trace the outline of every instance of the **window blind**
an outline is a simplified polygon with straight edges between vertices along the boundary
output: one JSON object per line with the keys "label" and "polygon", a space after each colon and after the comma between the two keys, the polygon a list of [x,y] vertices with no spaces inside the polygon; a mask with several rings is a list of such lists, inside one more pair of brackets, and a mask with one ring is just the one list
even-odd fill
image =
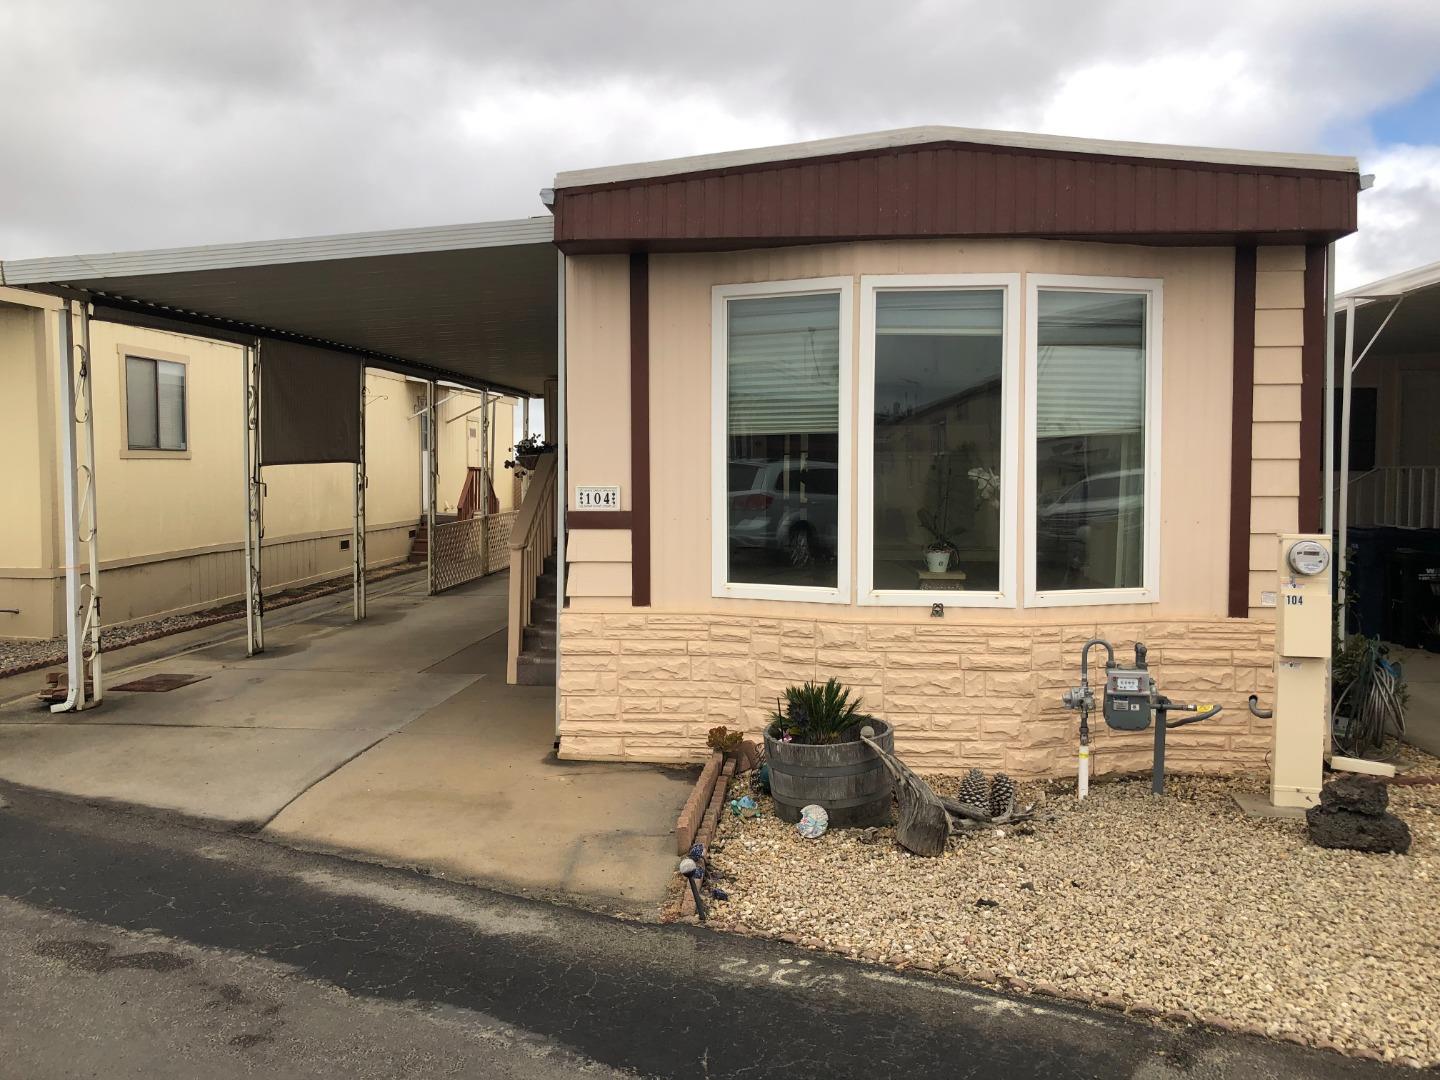
{"label": "window blind", "polygon": [[727,306],[727,433],[733,436],[787,434],[832,434],[838,432],[839,372],[839,295],[834,293],[774,297],[729,299]]}
{"label": "window blind", "polygon": [[1039,439],[1143,430],[1145,421],[1145,295],[1137,294],[1093,293],[1043,290],[1039,293],[1036,404],[1036,432]]}

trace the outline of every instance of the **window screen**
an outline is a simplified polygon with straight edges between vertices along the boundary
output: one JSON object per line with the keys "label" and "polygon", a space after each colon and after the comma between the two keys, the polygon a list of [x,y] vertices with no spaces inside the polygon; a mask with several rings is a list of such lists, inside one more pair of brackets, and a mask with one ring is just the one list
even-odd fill
{"label": "window screen", "polygon": [[169,450],[182,451],[187,449],[186,418],[186,368],[183,364],[127,355],[125,363],[128,448],[132,450]]}

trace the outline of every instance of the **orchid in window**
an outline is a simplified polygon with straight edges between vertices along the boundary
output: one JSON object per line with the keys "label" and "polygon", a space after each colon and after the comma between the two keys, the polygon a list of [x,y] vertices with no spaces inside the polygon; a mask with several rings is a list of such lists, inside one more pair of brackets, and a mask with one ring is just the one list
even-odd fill
{"label": "orchid in window", "polygon": [[1000,494],[1000,476],[993,470],[980,465],[969,470],[967,475],[976,486],[977,504],[994,507],[998,507]]}

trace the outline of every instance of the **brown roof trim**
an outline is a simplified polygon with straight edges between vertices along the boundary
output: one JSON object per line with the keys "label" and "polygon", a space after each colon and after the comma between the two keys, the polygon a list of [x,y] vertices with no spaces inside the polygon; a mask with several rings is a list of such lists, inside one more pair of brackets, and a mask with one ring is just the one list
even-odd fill
{"label": "brown roof trim", "polygon": [[1126,157],[956,143],[930,143],[813,158],[557,190],[554,202],[556,244],[567,253],[720,249],[844,241],[977,237],[1045,237],[1130,242],[1250,243],[1274,236],[1290,243],[1323,243],[1355,230],[1359,180],[1357,173]]}
{"label": "brown roof trim", "polygon": [[1119,163],[1233,173],[1246,173],[1331,179],[1349,174],[1339,170],[1250,163],[1239,163],[1156,157],[1146,157],[1068,149],[998,145],[979,142],[947,139],[898,147],[881,147],[809,157],[750,162],[707,169],[569,186],[555,187],[556,194],[577,194],[621,188],[659,185],[682,180],[698,180],[772,170],[781,167],[825,164],[891,155],[897,152],[913,152],[942,149],[963,149],[980,152],[1110,163]]}
{"label": "brown roof trim", "polygon": [[1249,611],[1249,551],[1251,518],[1256,294],[1257,253],[1254,246],[1236,247],[1234,274],[1233,353],[1228,584],[1228,615],[1233,618],[1247,618]]}

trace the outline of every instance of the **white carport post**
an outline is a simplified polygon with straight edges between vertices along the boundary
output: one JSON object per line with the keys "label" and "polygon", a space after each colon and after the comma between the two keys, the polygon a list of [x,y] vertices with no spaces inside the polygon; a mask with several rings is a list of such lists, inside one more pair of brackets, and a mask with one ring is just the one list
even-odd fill
{"label": "white carport post", "polygon": [[479,514],[482,519],[481,532],[481,572],[484,573],[489,564],[489,528],[486,520],[489,515],[489,494],[491,490],[491,472],[493,465],[491,449],[491,441],[494,428],[491,421],[493,411],[498,404],[498,398],[492,400],[488,391],[481,390],[481,467],[482,477]]}
{"label": "white carport post", "polygon": [[264,652],[262,551],[263,529],[263,487],[261,479],[260,413],[261,407],[260,389],[261,367],[260,344],[258,339],[244,349],[242,355],[244,386],[244,461],[246,477],[246,512],[244,546],[245,603],[248,657]]}
{"label": "white carport post", "polygon": [[354,467],[354,519],[352,537],[353,582],[354,600],[354,621],[360,621],[366,617],[366,568],[367,564],[366,545],[366,489],[368,485],[366,458],[366,402],[367,388],[365,380],[365,370],[362,365],[360,372],[361,388],[358,427],[358,459]]}
{"label": "white carport post", "polygon": [[426,380],[426,414],[427,436],[425,445],[423,466],[427,480],[425,495],[425,505],[427,568],[427,594],[434,595],[436,591],[435,565],[436,527],[436,494],[438,483],[438,461],[437,444],[439,436],[436,394],[436,384],[434,380]]}
{"label": "white carport post", "polygon": [[1340,441],[1340,490],[1336,547],[1338,585],[1336,623],[1340,635],[1343,640],[1345,627],[1346,586],[1349,479],[1349,453],[1351,410],[1351,391],[1353,375],[1383,332],[1404,301],[1405,294],[1401,293],[1357,357],[1352,360],[1354,349],[1354,328],[1356,306],[1354,297],[1346,299],[1346,326],[1342,376],[1342,395]]}
{"label": "white carport post", "polygon": [[[80,341],[80,362],[77,368],[73,304],[68,299],[59,311],[59,361],[56,374],[57,401],[64,432],[61,442],[63,475],[62,480],[67,634],[67,698],[51,707],[52,712],[78,711],[99,704],[103,699],[102,659],[100,633],[99,563],[95,471],[95,449],[89,319],[89,299],[79,303]],[[88,576],[83,585],[80,579],[80,544],[87,545]],[[87,680],[91,687],[87,702]]]}

